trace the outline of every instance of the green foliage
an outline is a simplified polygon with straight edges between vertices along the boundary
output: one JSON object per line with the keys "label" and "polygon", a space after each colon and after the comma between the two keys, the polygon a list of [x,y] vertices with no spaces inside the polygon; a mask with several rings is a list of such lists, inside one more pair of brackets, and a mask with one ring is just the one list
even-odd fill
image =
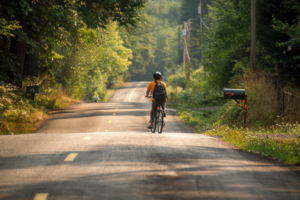
{"label": "green foliage", "polygon": [[250,11],[250,1],[244,0],[236,2],[237,1],[226,1],[216,0],[212,6],[208,6],[209,12],[206,18],[210,28],[206,30],[205,35],[204,50],[204,54],[206,58],[205,63],[206,70],[208,71],[210,76],[208,80],[211,84],[221,88],[226,86],[234,75],[239,74],[249,68],[249,55],[250,33]]}
{"label": "green foliage", "polygon": [[[0,80],[4,82],[12,82],[19,81],[26,76],[35,76],[46,73],[53,76],[53,66],[54,68],[53,58],[57,58],[57,54],[53,50],[58,46],[65,46],[70,48],[75,45],[91,42],[83,39],[84,37],[91,38],[91,31],[87,28],[92,28],[95,30],[100,27],[104,29],[110,24],[117,21],[120,26],[134,26],[141,18],[137,11],[142,8],[146,2],[145,0],[130,1],[116,0],[85,0],[79,1],[67,0],[39,1],[23,0],[19,1],[15,0],[3,0],[0,4],[0,41],[0,60],[2,64]],[[24,55],[26,58],[24,63]]]}
{"label": "green foliage", "polygon": [[[284,33],[290,36],[291,39],[289,41],[278,43],[277,46],[282,47],[286,47],[286,51],[292,51],[293,47],[294,47],[298,48],[300,44],[300,17],[298,17],[297,21],[299,21],[295,24],[290,26],[288,23],[284,23],[274,18],[273,17],[274,29],[282,33]],[[293,55],[296,56],[293,58],[297,59],[300,59],[300,57],[299,53]]]}
{"label": "green foliage", "polygon": [[[132,75],[131,80],[138,81],[152,80],[152,76],[155,71],[159,71],[162,73],[164,81],[171,74],[173,69],[175,69],[182,57],[182,51],[179,52],[178,47],[178,24],[181,24],[179,12],[180,5],[180,1],[158,0],[154,1],[148,1],[145,9],[147,14],[145,18],[149,18],[147,25],[143,22],[130,34],[129,38],[134,37],[131,45],[133,53],[133,65],[129,69]],[[138,50],[138,45],[142,45],[148,48],[149,52],[141,54]],[[139,61],[145,61],[140,64]],[[151,58],[151,62],[149,62],[149,58]],[[138,40],[138,43],[133,43]],[[151,54],[151,57],[147,56]]]}
{"label": "green foliage", "polygon": [[12,37],[16,36],[11,32],[17,29],[20,29],[21,27],[17,21],[7,21],[5,18],[1,18],[0,21],[0,39],[2,39],[4,37]]}
{"label": "green foliage", "polygon": [[127,60],[132,58],[131,50],[123,46],[123,42],[118,32],[116,23],[112,23],[105,29],[78,29],[83,36],[80,39],[78,43],[72,42],[72,38],[68,38],[74,45],[67,48],[63,44],[56,47],[55,51],[60,58],[54,59],[53,72],[57,83],[62,84],[68,91],[71,96],[77,99],[87,99],[92,100],[93,96],[98,96],[103,101],[105,96],[106,90],[105,84],[108,77],[112,77],[116,78],[123,75],[128,68],[131,62]]}
{"label": "green foliage", "polygon": [[[182,92],[173,96],[170,99],[169,105],[173,106],[177,108],[193,108],[207,106],[214,106],[221,105],[224,103],[222,90],[210,84],[204,80],[203,68],[201,68],[191,73],[190,81],[188,85],[189,89],[180,91]],[[185,72],[181,69],[174,74],[169,76],[168,81],[168,85],[176,86],[176,80],[178,85],[185,89],[185,84],[186,76]],[[173,93],[175,92],[173,88]]]}
{"label": "green foliage", "polygon": [[200,133],[203,133],[211,128],[213,124],[214,124],[219,113],[219,111],[213,110],[199,111],[195,111],[187,109],[181,109],[176,113],[179,115],[180,119],[184,121],[187,124],[194,128],[194,130],[195,130]]}
{"label": "green foliage", "polygon": [[180,69],[176,71],[175,74],[170,75],[167,80],[169,86],[170,85],[175,86],[179,86],[183,88],[185,88],[186,82],[186,77],[185,72],[181,69]]}
{"label": "green foliage", "polygon": [[35,115],[38,111],[31,103],[30,105],[30,101],[23,96],[21,95],[21,91],[16,89],[17,88],[11,85],[6,85],[8,86],[1,86],[0,89],[0,97],[1,95],[0,102],[0,134],[8,134],[13,133],[11,132],[15,130],[10,127],[10,123],[16,124],[33,122],[40,119],[38,119],[33,117],[31,119],[31,115]]}
{"label": "green foliage", "polygon": [[[228,142],[238,147],[239,148],[243,149],[260,154],[266,157],[270,157],[295,165],[300,165],[300,137],[295,135],[289,134],[288,137],[280,138],[285,135],[280,134],[272,136],[272,134],[270,135],[257,133],[257,131],[250,131],[240,128],[235,127],[231,128],[225,125],[221,126],[215,126],[205,133],[209,135],[221,137],[223,140]],[[292,127],[293,132],[299,131],[299,125]],[[280,131],[280,128],[275,130]],[[263,132],[265,130],[259,130]]]}
{"label": "green foliage", "polygon": [[[32,132],[39,121],[45,119],[48,115],[46,109],[51,109],[60,108],[68,105],[75,100],[66,97],[61,87],[53,87],[53,79],[50,78],[50,76],[44,76],[42,77],[37,77],[29,78],[27,77],[24,81],[23,88],[19,89],[15,86],[9,84],[4,86],[0,86],[0,134],[11,134],[28,133]],[[25,93],[26,86],[37,85],[37,83],[40,87],[40,93],[35,94],[35,99],[34,101],[30,99],[30,95]]]}
{"label": "green foliage", "polygon": [[[295,59],[299,54],[299,45],[297,45],[297,32],[299,32],[298,22],[299,20],[300,5],[299,1],[289,0],[284,0],[280,1],[276,0],[258,0],[257,3],[257,39],[259,46],[260,51],[257,56],[258,64],[262,66],[262,68],[270,70],[274,68],[274,63],[278,61],[279,68],[282,75],[288,75],[299,74],[299,68],[300,60]],[[291,79],[288,81],[292,81],[300,85],[299,80],[295,79],[296,80]]]}
{"label": "green foliage", "polygon": [[108,25],[110,21],[118,21],[121,26],[126,26],[130,25],[135,26],[138,21],[139,21],[141,17],[137,11],[143,7],[147,0],[123,1],[125,0],[83,0],[76,3],[76,8],[78,12],[79,17],[86,23],[89,28],[95,28],[100,27],[104,28]]}
{"label": "green foliage", "polygon": [[136,27],[130,26],[125,29],[121,30],[120,34],[124,42],[124,46],[131,49],[133,55],[131,61],[128,72],[126,74],[126,78],[129,79],[136,75],[143,75],[147,72],[147,67],[151,66],[154,62],[154,55],[156,42],[156,38],[153,35],[152,31],[154,23],[152,17],[147,14],[144,9],[139,12],[142,18],[140,22],[136,24]]}
{"label": "green foliage", "polygon": [[258,136],[253,136],[251,135],[246,138],[246,144],[247,144],[246,148],[250,151],[261,154],[263,156],[268,157],[272,157],[277,159],[283,161],[296,165],[300,166],[300,140],[288,139],[283,140],[270,138],[262,138]]}
{"label": "green foliage", "polygon": [[218,118],[218,122],[216,122],[223,125],[227,125],[230,127],[238,125],[238,126],[242,126],[243,112],[244,112],[242,108],[240,108],[238,104],[234,101],[230,101],[230,99],[222,108],[220,113],[221,113],[219,117]]}

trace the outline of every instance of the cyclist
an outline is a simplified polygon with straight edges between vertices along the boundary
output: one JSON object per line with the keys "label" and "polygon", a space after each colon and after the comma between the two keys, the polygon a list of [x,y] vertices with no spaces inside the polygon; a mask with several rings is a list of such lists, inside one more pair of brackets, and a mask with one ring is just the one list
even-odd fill
{"label": "cyclist", "polygon": [[[155,72],[153,75],[154,81],[150,82],[150,83],[147,88],[146,97],[149,97],[150,90],[151,91],[153,95],[152,98],[152,103],[150,115],[150,125],[146,128],[151,129],[152,129],[156,111],[157,109],[157,105],[163,103],[164,117],[166,116],[165,108],[165,104],[167,99],[167,95],[166,84],[162,82],[161,83],[162,77],[162,76],[160,72]],[[155,101],[155,98],[154,100],[155,96],[159,96]],[[156,86],[156,88],[158,89],[154,90]],[[163,92],[161,89],[161,88],[164,90]],[[160,94],[155,94],[158,93]],[[162,97],[164,98],[161,98]]]}

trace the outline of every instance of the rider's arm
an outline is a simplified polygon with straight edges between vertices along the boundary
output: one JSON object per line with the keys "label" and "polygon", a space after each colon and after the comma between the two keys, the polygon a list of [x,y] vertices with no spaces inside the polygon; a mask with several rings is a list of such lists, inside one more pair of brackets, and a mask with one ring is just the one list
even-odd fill
{"label": "rider's arm", "polygon": [[146,96],[147,97],[149,97],[150,90],[147,89]]}
{"label": "rider's arm", "polygon": [[152,81],[148,86],[147,88],[146,97],[149,97],[149,93],[150,93],[152,86],[153,88],[155,84],[156,83]]}

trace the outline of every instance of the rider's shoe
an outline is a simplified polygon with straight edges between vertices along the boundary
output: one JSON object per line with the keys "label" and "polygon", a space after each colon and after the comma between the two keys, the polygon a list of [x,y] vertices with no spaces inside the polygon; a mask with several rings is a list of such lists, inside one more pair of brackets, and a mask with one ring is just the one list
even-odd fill
{"label": "rider's shoe", "polygon": [[163,115],[165,118],[166,116],[166,112],[164,110]]}
{"label": "rider's shoe", "polygon": [[150,129],[153,129],[153,124],[151,124],[146,128]]}

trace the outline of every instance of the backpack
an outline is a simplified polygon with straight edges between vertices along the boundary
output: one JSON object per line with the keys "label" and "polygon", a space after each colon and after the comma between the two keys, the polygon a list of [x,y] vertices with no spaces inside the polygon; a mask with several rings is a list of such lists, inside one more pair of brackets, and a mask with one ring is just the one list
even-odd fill
{"label": "backpack", "polygon": [[167,97],[166,90],[163,84],[163,82],[160,83],[160,84],[156,81],[155,80],[156,84],[153,91],[153,99],[157,101],[164,101]]}

